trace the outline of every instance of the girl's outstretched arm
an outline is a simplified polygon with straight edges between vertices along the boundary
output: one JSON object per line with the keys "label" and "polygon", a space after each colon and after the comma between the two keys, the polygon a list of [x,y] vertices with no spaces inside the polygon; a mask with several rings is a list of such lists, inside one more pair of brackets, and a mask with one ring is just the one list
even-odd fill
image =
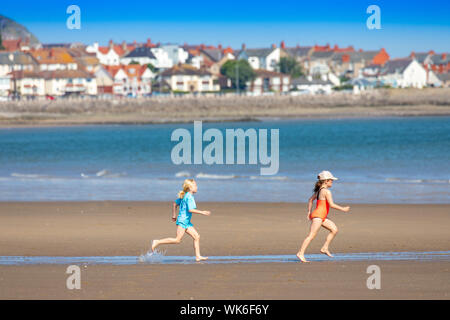
{"label": "girl's outstretched arm", "polygon": [[205,211],[194,209],[189,210],[190,213],[192,213],[200,214],[208,216],[212,213],[209,211]]}
{"label": "girl's outstretched arm", "polygon": [[172,211],[172,221],[176,221],[177,217],[177,209],[178,205],[174,202],[173,204]]}
{"label": "girl's outstretched arm", "polygon": [[331,208],[333,208],[344,212],[348,212],[350,210],[350,206],[342,207],[334,203],[333,201],[331,192],[328,189],[325,195],[328,202]]}

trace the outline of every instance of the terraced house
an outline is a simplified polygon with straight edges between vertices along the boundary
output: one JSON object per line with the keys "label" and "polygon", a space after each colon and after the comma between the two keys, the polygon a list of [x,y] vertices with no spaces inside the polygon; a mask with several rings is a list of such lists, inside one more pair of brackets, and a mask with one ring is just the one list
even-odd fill
{"label": "terraced house", "polygon": [[14,71],[11,75],[11,81],[12,91],[24,97],[55,96],[68,96],[79,95],[92,96],[97,95],[97,85],[95,77],[89,73],[81,70],[57,70],[53,71],[41,71],[37,72],[21,71]]}

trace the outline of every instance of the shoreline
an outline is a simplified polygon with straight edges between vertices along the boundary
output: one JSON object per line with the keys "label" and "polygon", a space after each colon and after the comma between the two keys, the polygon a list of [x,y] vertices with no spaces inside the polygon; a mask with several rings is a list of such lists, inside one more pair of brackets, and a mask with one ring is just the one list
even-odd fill
{"label": "shoreline", "polygon": [[331,95],[309,95],[297,96],[281,95],[252,97],[248,96],[220,96],[216,97],[200,96],[153,98],[119,99],[60,99],[53,101],[27,100],[4,102],[0,103],[0,128],[13,127],[35,127],[93,125],[134,125],[180,123],[187,123],[198,119],[205,122],[254,121],[266,121],[272,119],[334,119],[431,116],[450,116],[450,88],[427,88],[423,89],[379,89],[355,95],[337,91]]}
{"label": "shoreline", "polygon": [[0,129],[27,128],[47,128],[70,127],[103,126],[121,126],[144,125],[186,124],[195,121],[201,121],[205,123],[249,122],[287,121],[305,120],[336,120],[359,119],[378,119],[401,118],[432,117],[450,117],[450,107],[442,112],[436,112],[436,110],[427,110],[412,112],[384,112],[380,113],[379,110],[371,110],[370,112],[342,113],[325,113],[320,112],[301,115],[284,115],[245,117],[235,117],[195,118],[197,117],[178,119],[155,119],[141,120],[137,120],[138,115],[131,119],[115,120],[118,115],[106,115],[105,120],[99,120],[86,118],[77,120],[47,121],[49,120],[16,121],[4,122],[0,119]]}

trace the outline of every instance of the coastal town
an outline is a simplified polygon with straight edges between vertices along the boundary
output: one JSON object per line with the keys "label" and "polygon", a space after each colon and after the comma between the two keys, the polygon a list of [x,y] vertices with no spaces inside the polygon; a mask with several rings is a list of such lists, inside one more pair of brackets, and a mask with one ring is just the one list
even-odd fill
{"label": "coastal town", "polygon": [[116,43],[111,39],[104,47],[97,42],[89,44],[75,43],[42,44],[29,38],[15,38],[3,35],[0,39],[0,101],[44,99],[51,100],[72,97],[115,98],[128,97],[132,98],[141,97],[185,95],[244,95],[248,96],[275,95],[332,94],[339,91],[345,91],[357,94],[362,91],[380,88],[401,88],[450,87],[450,56],[446,53],[433,51],[411,52],[409,56],[401,58],[391,58],[388,51],[384,48],[366,50],[327,44],[323,45],[287,44],[283,41],[260,48],[247,47],[244,42],[240,48],[232,48],[226,45],[155,43],[149,38],[142,43],[136,41]]}

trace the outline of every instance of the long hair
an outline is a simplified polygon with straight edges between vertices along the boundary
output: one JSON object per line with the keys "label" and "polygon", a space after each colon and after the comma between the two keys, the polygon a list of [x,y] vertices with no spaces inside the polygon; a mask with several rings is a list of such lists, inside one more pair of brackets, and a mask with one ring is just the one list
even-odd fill
{"label": "long hair", "polygon": [[313,193],[317,194],[321,187],[326,181],[327,180],[320,180],[320,179],[317,181],[316,182],[313,189]]}
{"label": "long hair", "polygon": [[195,181],[194,179],[187,179],[183,182],[182,189],[178,194],[178,198],[183,199],[186,193],[190,191],[193,187],[193,185]]}

